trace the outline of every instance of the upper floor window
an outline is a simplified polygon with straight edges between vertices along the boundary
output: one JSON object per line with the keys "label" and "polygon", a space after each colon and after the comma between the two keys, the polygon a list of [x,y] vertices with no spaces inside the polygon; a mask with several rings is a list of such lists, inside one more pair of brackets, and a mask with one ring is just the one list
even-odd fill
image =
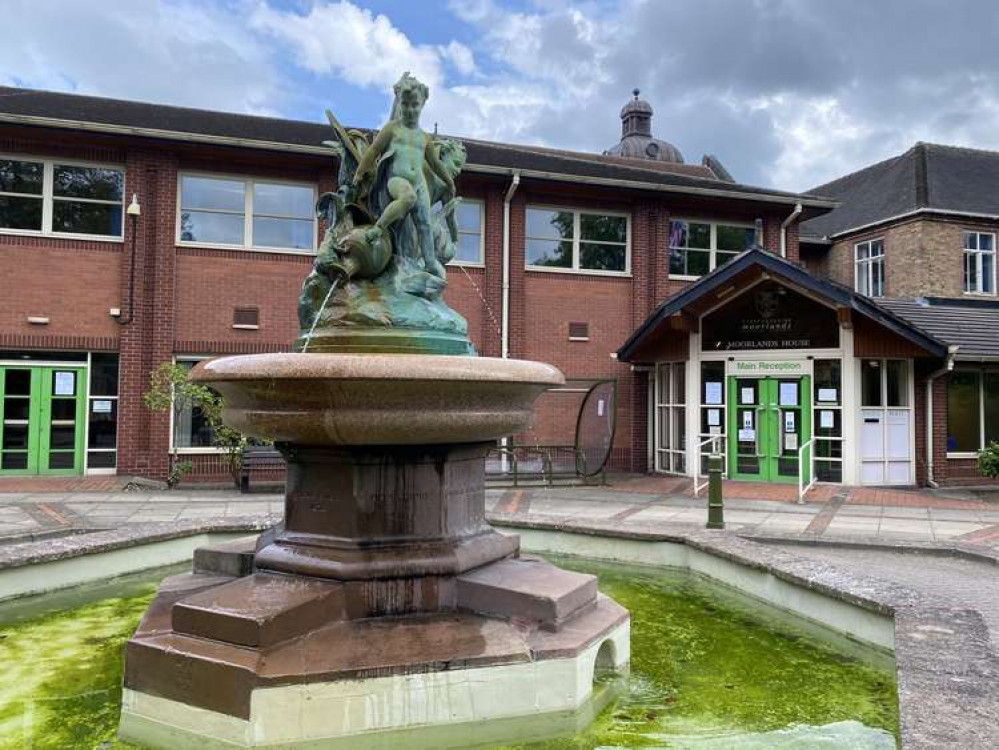
{"label": "upper floor window", "polygon": [[669,250],[670,275],[676,277],[689,277],[694,278],[704,275],[725,264],[738,254],[755,244],[755,226],[675,219],[670,221]]}
{"label": "upper floor window", "polygon": [[882,238],[855,244],[855,290],[859,293],[871,297],[884,297],[884,246]]}
{"label": "upper floor window", "polygon": [[39,159],[19,159],[1,158],[0,163],[0,230],[8,230],[102,238],[120,238],[122,234],[124,171],[115,168]]}
{"label": "upper floor window", "polygon": [[964,291],[969,293],[986,294],[995,294],[995,235],[990,233],[972,232],[967,231],[963,233],[964,243]]}
{"label": "upper floor window", "polygon": [[455,256],[452,263],[481,265],[483,261],[483,203],[476,201],[463,200],[458,206],[455,215],[458,232],[458,242]]}
{"label": "upper floor window", "polygon": [[629,220],[627,215],[529,207],[527,213],[525,259],[526,267],[623,274],[629,272]]}
{"label": "upper floor window", "polygon": [[178,224],[178,241],[182,243],[217,245],[250,249],[272,249],[301,252],[313,252],[315,248],[316,222],[314,213],[315,189],[310,185],[271,182],[259,180],[186,174],[181,176]]}

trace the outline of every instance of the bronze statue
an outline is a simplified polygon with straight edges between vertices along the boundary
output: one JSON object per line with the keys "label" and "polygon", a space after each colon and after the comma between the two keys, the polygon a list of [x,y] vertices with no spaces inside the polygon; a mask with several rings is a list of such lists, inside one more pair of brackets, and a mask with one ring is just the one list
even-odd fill
{"label": "bronze statue", "polygon": [[327,110],[336,140],[323,142],[334,150],[338,163],[338,191],[321,196],[316,211],[328,226],[311,273],[305,280],[299,302],[300,337],[295,347],[303,351],[395,351],[461,354],[474,353],[467,337],[467,322],[440,299],[447,282],[444,264],[454,257],[458,236],[454,213],[460,199],[456,197],[454,181],[465,162],[465,149],[459,142],[437,138],[419,129],[419,117],[430,91],[408,72],[394,85],[395,101],[389,121],[370,142],[361,130],[346,131]]}

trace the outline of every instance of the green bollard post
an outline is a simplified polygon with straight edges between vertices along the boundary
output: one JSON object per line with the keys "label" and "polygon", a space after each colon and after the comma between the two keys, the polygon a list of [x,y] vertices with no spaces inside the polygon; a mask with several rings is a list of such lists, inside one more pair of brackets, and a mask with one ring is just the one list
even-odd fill
{"label": "green bollard post", "polygon": [[708,459],[709,490],[708,495],[708,517],[706,528],[711,529],[724,529],[722,483],[722,457],[716,453],[712,453]]}

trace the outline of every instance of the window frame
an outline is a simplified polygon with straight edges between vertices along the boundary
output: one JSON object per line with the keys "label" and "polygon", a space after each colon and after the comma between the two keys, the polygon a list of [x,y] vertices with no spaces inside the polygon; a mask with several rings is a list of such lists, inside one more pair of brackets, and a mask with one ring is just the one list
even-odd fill
{"label": "window frame", "polygon": [[[886,251],[884,237],[880,236],[854,243],[854,291],[869,298],[875,299],[884,298],[886,291]],[[862,263],[870,268],[877,263],[881,266],[881,283],[880,294],[873,294],[873,277],[869,269],[867,274],[867,289],[860,289],[860,267]],[[866,245],[870,248],[874,243],[880,243],[881,253],[877,256],[872,256],[862,259],[858,258],[860,246]]]}
{"label": "window frame", "polygon": [[[524,219],[524,271],[620,277],[631,277],[631,254],[632,236],[631,213],[611,210],[584,208],[532,203],[525,206]],[[557,212],[569,212],[573,214],[572,267],[566,268],[533,265],[529,263],[527,256],[527,244],[529,239],[551,239],[532,237],[527,233],[527,212],[531,210],[537,210]],[[611,216],[624,217],[626,221],[625,256],[625,268],[621,271],[615,271],[580,268],[580,246],[582,242],[580,228],[582,214],[601,216]],[[587,240],[588,243],[617,246],[621,243],[595,240]]]}
{"label": "window frame", "polygon": [[[224,449],[217,446],[190,447],[176,446],[175,441],[175,410],[173,406],[173,395],[171,395],[171,403],[169,425],[169,451],[178,455],[213,455],[223,453]],[[196,363],[218,357],[220,355],[178,355],[171,358],[174,364],[185,362]]]}
{"label": "window frame", "polygon": [[948,409],[945,443],[945,454],[947,459],[976,459],[979,452],[985,448],[986,429],[985,418],[985,382],[987,374],[999,375],[999,368],[991,367],[975,367],[965,368],[961,367],[960,371],[970,371],[978,374],[978,387],[979,433],[978,437],[979,447],[976,451],[950,451],[946,449],[946,442],[950,434],[950,415]]}
{"label": "window frame", "polygon": [[[0,227],[0,234],[5,235],[47,237],[90,241],[124,243],[126,206],[126,200],[129,193],[128,186],[128,174],[124,164],[109,162],[99,162],[69,158],[44,157],[28,154],[15,154],[0,152],[0,160],[42,163],[43,167],[41,200],[42,204],[42,220],[40,229],[23,229]],[[91,168],[119,171],[122,175],[121,220],[120,233],[107,235],[56,231],[52,229],[55,201],[93,203],[103,205],[114,205],[113,201],[80,198],[58,197],[54,196],[54,167],[57,164],[61,166]],[[5,197],[38,198],[35,194],[22,194],[2,192]]]}
{"label": "window frame", "polygon": [[[710,219],[681,216],[669,216],[668,222],[679,221],[709,225],[710,239],[709,248],[679,248],[686,250],[692,250],[709,253],[709,271],[703,275],[681,274],[673,274],[670,270],[670,264],[672,248],[669,243],[670,232],[668,227],[666,234],[667,276],[669,280],[690,281],[695,281],[711,273],[718,268],[717,259],[718,246],[717,237],[717,229],[719,225],[756,231],[756,223],[743,223],[737,220]],[[732,254],[733,258],[744,250]],[[727,253],[731,251],[721,251]]]}
{"label": "window frame", "polygon": [[[190,247],[235,250],[250,252],[279,253],[300,256],[315,256],[318,250],[318,229],[319,221],[314,209],[311,216],[313,244],[311,250],[297,250],[284,247],[275,247],[252,244],[253,230],[253,189],[256,184],[286,185],[296,187],[309,187],[312,191],[312,202],[313,208],[318,200],[318,187],[316,183],[275,178],[197,170],[178,170],[176,180],[175,244],[179,247]],[[243,244],[205,242],[181,240],[181,217],[183,212],[182,191],[183,177],[192,177],[243,182],[244,186],[243,225]],[[302,221],[301,217],[262,215],[261,218],[281,218]],[[208,209],[191,209],[232,215],[236,212]]]}
{"label": "window frame", "polygon": [[[997,278],[996,261],[997,257],[996,242],[996,233],[969,229],[962,229],[963,275],[962,289],[964,294],[973,296],[996,297],[996,287]],[[992,251],[983,251],[979,249],[968,249],[967,244],[967,235],[986,236],[991,237]],[[992,255],[991,291],[981,291],[983,275],[982,270],[982,255]],[[967,265],[971,259],[968,256],[973,256],[976,267],[979,289],[968,289],[968,283]],[[981,243],[976,239],[976,245]]]}
{"label": "window frame", "polygon": [[[479,238],[478,257],[478,261],[463,261],[458,259],[457,254],[457,248],[455,258],[448,262],[447,266],[453,266],[479,268],[485,268],[485,200],[472,198],[468,199],[462,198],[461,202],[465,204],[475,204],[479,206],[479,210],[480,222],[478,234]],[[469,235],[473,232],[462,231],[459,226],[458,231],[459,235],[464,234]]]}

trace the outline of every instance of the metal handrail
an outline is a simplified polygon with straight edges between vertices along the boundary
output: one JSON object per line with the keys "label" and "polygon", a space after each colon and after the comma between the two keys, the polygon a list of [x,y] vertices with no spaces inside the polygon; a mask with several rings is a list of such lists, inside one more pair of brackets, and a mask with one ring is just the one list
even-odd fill
{"label": "metal handrail", "polygon": [[[798,497],[797,501],[800,505],[804,503],[804,496],[814,485],[816,481],[814,467],[814,452],[813,445],[815,440],[814,436],[799,447],[798,452],[798,462],[799,466],[798,475]],[[804,482],[803,475],[804,463],[802,459],[803,452],[809,448],[808,460],[809,474],[809,480],[806,486]]]}
{"label": "metal handrail", "polygon": [[707,443],[726,439],[726,434],[712,435],[699,443],[697,447],[696,462],[694,474],[694,483],[693,492],[694,498],[698,498],[700,490],[705,488],[709,483],[710,477],[703,482],[699,484],[698,481],[701,474],[700,469],[702,452],[701,450]]}

